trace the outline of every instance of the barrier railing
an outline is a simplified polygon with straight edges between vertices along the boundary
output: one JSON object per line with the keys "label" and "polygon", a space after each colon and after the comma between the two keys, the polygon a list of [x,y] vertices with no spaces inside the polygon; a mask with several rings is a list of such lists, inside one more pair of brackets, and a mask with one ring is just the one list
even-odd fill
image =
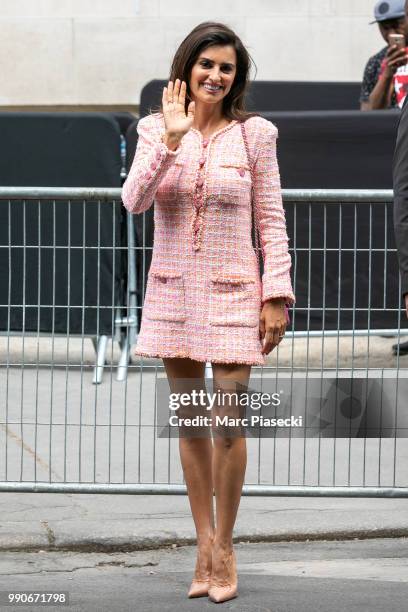
{"label": "barrier railing", "polygon": [[[176,439],[157,436],[157,389],[166,379],[161,360],[130,358],[137,332],[136,266],[135,258],[151,247],[134,243],[133,216],[123,212],[119,189],[21,188],[0,188],[0,280],[2,284],[0,310],[0,490],[66,492],[185,493]],[[408,460],[402,423],[385,437],[390,415],[405,412],[401,391],[405,390],[406,364],[401,346],[408,331],[401,296],[395,247],[392,241],[392,191],[358,190],[284,190],[296,303],[284,342],[269,357],[268,366],[252,368],[251,385],[287,384],[294,403],[313,378],[323,386],[327,380],[365,381],[365,394],[372,381],[380,382],[373,393],[394,390],[382,406],[383,429],[375,429],[377,435],[364,435],[364,419],[370,411],[369,403],[354,419],[361,429],[353,436],[326,436],[321,428],[316,435],[273,437],[248,437],[248,464],[244,495],[306,495],[407,496]],[[211,383],[211,364],[206,364],[206,380]],[[126,232],[120,231],[126,218]]]}

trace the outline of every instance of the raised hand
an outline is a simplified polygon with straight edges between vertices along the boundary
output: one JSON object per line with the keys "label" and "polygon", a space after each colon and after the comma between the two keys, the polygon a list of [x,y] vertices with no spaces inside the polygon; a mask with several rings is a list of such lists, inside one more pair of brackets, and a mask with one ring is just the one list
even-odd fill
{"label": "raised hand", "polygon": [[174,86],[172,81],[168,81],[168,87],[164,87],[162,99],[163,112],[166,131],[169,135],[181,138],[188,132],[192,125],[194,120],[195,103],[192,101],[188,104],[187,115],[185,111],[186,83],[185,81],[180,82],[180,79],[176,79]]}

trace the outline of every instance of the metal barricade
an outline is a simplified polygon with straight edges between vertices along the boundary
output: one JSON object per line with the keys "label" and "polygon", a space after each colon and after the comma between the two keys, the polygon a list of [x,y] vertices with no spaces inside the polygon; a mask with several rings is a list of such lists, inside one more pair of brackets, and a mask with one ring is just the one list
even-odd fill
{"label": "metal barricade", "polygon": [[[119,189],[5,188],[0,191],[0,199],[3,227],[0,246],[3,255],[2,294],[8,293],[7,303],[2,305],[4,314],[0,318],[1,334],[9,336],[38,337],[50,336],[53,342],[55,337],[89,337],[96,351],[93,383],[101,383],[109,337],[117,339],[120,349],[118,360],[117,380],[125,380],[130,356],[130,347],[135,341],[137,323],[136,298],[136,272],[133,258],[128,259],[126,300],[117,303],[117,294],[121,294],[114,285],[121,273],[118,257],[134,249],[133,217],[127,214],[126,243],[121,243],[120,226],[123,215]],[[37,297],[47,291],[47,286],[52,286],[52,292],[47,293],[53,304],[45,304]],[[105,271],[112,276],[112,286],[108,286],[101,276]],[[71,300],[75,287],[81,287],[76,291],[80,299],[75,303]],[[115,317],[111,324],[106,311],[115,309]],[[89,286],[94,280],[93,294],[89,295]],[[22,303],[15,303],[16,294],[21,298]],[[51,316],[42,316],[47,307]],[[79,261],[82,271],[76,268]],[[62,325],[61,317],[66,319]]]}
{"label": "metal barricade", "polygon": [[[1,332],[0,387],[0,491],[164,493],[186,494],[175,438],[157,436],[157,388],[166,377],[161,360],[132,357],[132,363],[127,366],[137,331],[137,318],[135,257],[142,257],[147,245],[134,244],[133,215],[127,215],[127,242],[100,246],[98,229],[96,244],[59,243],[54,230],[52,243],[27,244],[27,220],[42,214],[40,203],[51,202],[54,211],[65,200],[71,213],[77,205],[83,218],[82,236],[86,236],[86,205],[93,203],[98,209],[120,205],[120,189],[86,189],[0,188],[0,211],[6,207],[9,221],[13,206],[21,207],[3,232],[0,243],[3,283],[1,308],[8,324]],[[392,191],[284,190],[295,294],[299,297],[284,341],[269,357],[268,366],[252,368],[251,380],[261,383],[280,377],[293,387],[301,380],[323,383],[327,377],[356,379],[403,381],[406,377],[406,357],[392,354],[391,343],[399,344],[408,333],[401,297],[394,244],[390,244],[392,207]],[[408,454],[404,437],[288,437],[248,438],[248,466],[243,493],[247,495],[408,496]],[[54,322],[59,307],[72,308],[72,303],[13,302],[13,285],[26,285],[33,268],[28,265],[35,250],[37,270],[42,249],[52,252],[51,280],[56,273],[57,250],[65,250],[69,259],[75,250],[95,250],[94,268],[78,268],[77,281],[83,290],[93,277],[101,277],[100,256],[104,248],[111,251],[113,259],[120,252],[128,252],[126,292],[122,303],[101,304],[99,292],[95,303],[86,305],[100,314],[104,308],[114,312],[111,334],[106,334],[95,366],[94,348],[85,345],[86,334],[46,332],[40,328],[28,331],[25,325],[31,309],[49,308]],[[22,322],[20,331],[10,326],[10,308],[19,308]],[[21,256],[16,266],[10,253],[18,247]],[[37,214],[28,208],[27,203],[37,203]],[[206,378],[211,378],[211,364],[206,364]],[[16,238],[13,234],[16,223],[22,223]],[[114,377],[115,362],[119,363],[119,377]],[[113,344],[119,338],[119,350]]]}

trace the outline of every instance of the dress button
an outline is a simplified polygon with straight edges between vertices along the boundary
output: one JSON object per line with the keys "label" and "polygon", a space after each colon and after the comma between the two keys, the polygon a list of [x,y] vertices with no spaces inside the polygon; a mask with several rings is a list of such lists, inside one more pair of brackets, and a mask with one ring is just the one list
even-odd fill
{"label": "dress button", "polygon": [[199,162],[200,166],[203,166],[205,163],[205,158],[200,158]]}
{"label": "dress button", "polygon": [[197,187],[201,188],[202,187],[204,183],[203,179],[199,179],[197,182]]}
{"label": "dress button", "polygon": [[245,170],[244,168],[240,168],[239,170],[239,174],[242,178],[245,174]]}
{"label": "dress button", "polygon": [[203,143],[203,147],[207,147],[208,143],[208,139],[204,139],[202,145]]}

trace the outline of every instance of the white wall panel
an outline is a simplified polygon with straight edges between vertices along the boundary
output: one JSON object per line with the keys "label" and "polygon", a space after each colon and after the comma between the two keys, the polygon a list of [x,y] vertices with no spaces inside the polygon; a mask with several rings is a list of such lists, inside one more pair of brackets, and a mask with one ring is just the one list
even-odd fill
{"label": "white wall panel", "polygon": [[295,80],[360,80],[368,57],[384,45],[376,25],[367,25],[372,18],[374,0],[207,0],[205,4],[186,0],[0,0],[0,66],[2,77],[0,105],[138,105],[142,85],[153,78],[166,78],[176,48],[191,29],[202,21],[213,20],[225,22],[238,32],[256,62],[258,79]]}

